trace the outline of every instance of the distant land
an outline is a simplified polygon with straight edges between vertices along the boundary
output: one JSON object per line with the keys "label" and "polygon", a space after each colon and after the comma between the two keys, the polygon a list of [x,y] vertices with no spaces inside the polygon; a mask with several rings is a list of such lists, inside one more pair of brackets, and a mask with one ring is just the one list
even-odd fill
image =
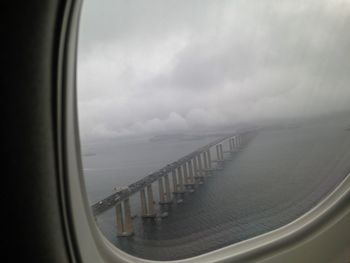
{"label": "distant land", "polygon": [[156,135],[150,138],[149,141],[153,142],[170,141],[172,142],[177,141],[186,141],[199,140],[205,138],[212,137],[216,137],[224,135],[222,134],[217,134],[219,133],[211,134],[188,134],[179,133],[175,134],[166,134]]}
{"label": "distant land", "polygon": [[87,157],[91,156],[95,156],[96,154],[97,153],[86,152],[88,153],[83,153],[82,156]]}

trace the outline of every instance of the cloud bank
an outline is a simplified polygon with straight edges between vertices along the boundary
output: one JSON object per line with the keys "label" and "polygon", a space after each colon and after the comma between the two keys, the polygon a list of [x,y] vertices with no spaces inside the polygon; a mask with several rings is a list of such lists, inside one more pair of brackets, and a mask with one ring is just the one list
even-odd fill
{"label": "cloud bank", "polygon": [[350,17],[350,1],[283,1],[194,1],[160,1],[105,0],[101,1],[85,1],[82,14],[78,62],[78,86],[80,127],[83,138],[99,138],[177,132],[216,130],[239,123],[288,118],[302,118],[350,110]]}

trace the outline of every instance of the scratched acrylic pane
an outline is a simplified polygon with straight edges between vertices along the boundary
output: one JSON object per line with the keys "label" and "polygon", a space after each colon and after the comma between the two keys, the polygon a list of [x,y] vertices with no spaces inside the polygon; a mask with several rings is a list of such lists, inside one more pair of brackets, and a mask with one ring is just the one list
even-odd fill
{"label": "scratched acrylic pane", "polygon": [[78,104],[83,166],[87,193],[97,225],[110,242],[120,249],[134,256],[155,260],[172,260],[193,257],[269,232],[291,222],[311,209],[330,193],[350,172],[350,29],[350,1],[333,0],[285,1],[225,1],[163,0],[159,1],[109,0],[98,1],[84,0],[82,11],[78,53]]}

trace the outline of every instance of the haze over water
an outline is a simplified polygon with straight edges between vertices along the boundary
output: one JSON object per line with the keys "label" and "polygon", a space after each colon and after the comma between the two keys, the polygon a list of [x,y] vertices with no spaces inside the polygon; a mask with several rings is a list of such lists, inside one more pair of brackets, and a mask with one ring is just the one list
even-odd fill
{"label": "haze over water", "polygon": [[[260,130],[242,150],[234,155],[233,160],[227,162],[223,171],[218,171],[211,177],[207,178],[205,184],[197,188],[195,193],[186,195],[183,204],[173,206],[168,217],[158,222],[144,222],[140,219],[139,194],[135,195],[131,200],[133,215],[137,215],[134,220],[135,234],[128,238],[116,238],[115,210],[111,209],[98,217],[97,221],[102,231],[111,242],[127,252],[140,257],[156,260],[170,260],[190,257],[250,238],[282,226],[308,211],[333,190],[350,171],[350,115],[343,114],[292,126],[281,125]],[[96,156],[84,157],[84,163],[88,170],[85,174],[91,200],[97,200],[99,196],[104,197],[111,192],[111,186],[130,183],[157,169],[214,140],[213,138],[191,141],[150,141],[142,140],[123,144],[103,143],[90,146],[90,150],[95,150]],[[119,168],[115,170],[100,173],[98,168],[105,166]],[[157,201],[158,194],[154,188],[154,195]],[[105,158],[109,153],[111,158]]]}

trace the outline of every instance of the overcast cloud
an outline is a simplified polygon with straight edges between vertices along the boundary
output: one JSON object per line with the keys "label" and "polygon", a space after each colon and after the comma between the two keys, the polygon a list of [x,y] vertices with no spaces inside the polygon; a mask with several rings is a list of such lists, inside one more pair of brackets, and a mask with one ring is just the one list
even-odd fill
{"label": "overcast cloud", "polygon": [[78,83],[80,127],[83,138],[113,137],[170,132],[215,130],[243,122],[251,122],[284,118],[295,118],[317,116],[327,113],[350,110],[350,1],[319,0],[299,1],[246,1],[163,0],[155,1],[107,0],[99,1],[85,0],[81,20],[78,67]]}

